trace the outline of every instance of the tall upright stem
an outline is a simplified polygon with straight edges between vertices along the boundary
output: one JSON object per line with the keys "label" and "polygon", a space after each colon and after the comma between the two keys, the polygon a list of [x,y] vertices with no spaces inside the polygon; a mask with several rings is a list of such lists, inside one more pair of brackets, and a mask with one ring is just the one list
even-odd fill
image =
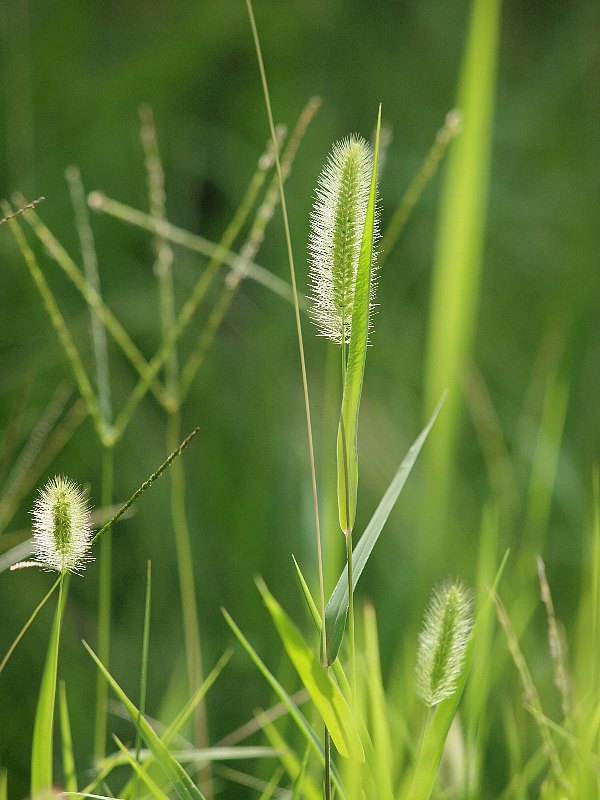
{"label": "tall upright stem", "polygon": [[[108,668],[110,652],[111,587],[112,579],[112,540],[111,536],[105,536],[100,543],[99,548],[98,640],[98,655],[103,664]],[[96,689],[96,709],[94,751],[96,759],[105,757],[107,721],[108,684],[102,675],[98,670]],[[102,479],[101,504],[103,508],[110,508],[113,498],[114,460],[114,449],[112,445],[104,444],[102,450]]]}

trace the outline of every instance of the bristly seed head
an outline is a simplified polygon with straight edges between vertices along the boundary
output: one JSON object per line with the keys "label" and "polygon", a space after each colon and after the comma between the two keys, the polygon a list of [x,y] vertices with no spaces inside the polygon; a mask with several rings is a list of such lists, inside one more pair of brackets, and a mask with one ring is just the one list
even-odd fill
{"label": "bristly seed head", "polygon": [[428,705],[434,706],[455,693],[472,629],[471,594],[459,581],[446,583],[434,589],[419,638],[416,681],[417,692]]}
{"label": "bristly seed head", "polygon": [[[311,219],[309,243],[309,277],[312,306],[310,316],[322,335],[339,344],[350,342],[352,314],[356,277],[370,188],[373,159],[372,150],[365,140],[356,134],[334,144],[328,160],[319,177]],[[371,285],[371,303],[374,297],[375,282],[372,274]],[[378,229],[376,213],[374,239],[377,238]]]}
{"label": "bristly seed head", "polygon": [[61,476],[56,476],[48,481],[45,487],[41,489],[31,512],[33,520],[33,539],[34,561],[24,562],[14,567],[29,566],[37,566],[59,572],[81,572],[91,557],[88,552],[92,533],[90,508],[80,488],[72,481]]}

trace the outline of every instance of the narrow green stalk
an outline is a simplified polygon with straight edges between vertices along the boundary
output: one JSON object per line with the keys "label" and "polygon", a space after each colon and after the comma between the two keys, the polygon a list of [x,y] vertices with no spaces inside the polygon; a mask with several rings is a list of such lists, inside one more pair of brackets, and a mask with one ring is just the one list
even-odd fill
{"label": "narrow green stalk", "polygon": [[36,607],[27,621],[11,645],[0,663],[0,673],[1,673],[24,635],[39,613],[61,582],[61,578],[59,576],[51,588]]}
{"label": "narrow green stalk", "polygon": [[[44,224],[36,213],[27,216],[26,220],[51,257],[62,270],[87,302],[91,311],[102,323],[120,349],[140,376],[144,374],[148,365],[146,360],[121,324],[104,302],[101,296],[61,244]],[[153,379],[150,383],[149,388],[163,407],[168,407],[171,400],[159,380]]]}
{"label": "narrow green stalk", "polygon": [[99,530],[91,540],[90,547],[108,532],[108,531],[132,505],[142,493],[144,493],[183,452],[195,436],[199,433],[200,429],[196,427],[169,456],[149,478],[145,481],[104,525]]}
{"label": "narrow green stalk", "polygon": [[46,198],[42,196],[31,202],[24,205],[12,213],[9,213],[5,216],[0,219],[0,225],[14,219],[22,214],[26,211],[32,209]]}
{"label": "narrow green stalk", "polygon": [[212,275],[222,263],[235,270],[246,272],[249,277],[262,284],[287,300],[291,299],[289,285],[260,265],[253,262],[247,263],[236,253],[230,250],[222,243],[214,243],[197,234],[184,230],[166,221],[157,220],[150,215],[114,200],[96,190],[88,195],[88,204],[93,210],[105,213],[153,233],[159,232],[160,237],[210,258],[208,268]]}
{"label": "narrow green stalk", "polygon": [[[9,224],[42,300],[69,363],[80,392],[85,401],[100,439],[105,436],[104,423],[94,392],[76,347],[51,290],[47,283],[34,255],[22,232],[18,223],[10,219]],[[5,214],[10,213],[10,207],[3,202],[2,207]]]}
{"label": "narrow green stalk", "polygon": [[[200,335],[196,347],[188,359],[181,373],[180,397],[186,396],[220,325],[232,302],[238,288],[242,281],[247,275],[240,270],[232,270],[227,277],[219,297],[212,308],[207,321]],[[267,224],[272,219],[274,210],[279,200],[277,177],[276,175],[266,192],[263,200],[256,213],[253,224],[246,241],[239,254],[245,261],[250,262],[254,259],[262,243]],[[320,103],[317,98],[312,98],[303,110],[290,138],[289,142],[282,155],[281,164],[284,181],[288,177],[297,150],[306,130]],[[267,168],[274,159],[272,145],[270,151],[262,155],[256,174],[265,177]],[[222,239],[225,240],[229,231],[238,217],[237,213]],[[236,236],[249,211],[249,208],[236,231]],[[242,206],[246,206],[247,202],[245,197]]]}
{"label": "narrow green stalk", "polygon": [[[151,561],[147,561],[147,568],[146,591],[145,601],[141,666],[140,687],[139,713],[135,744],[135,762],[139,764],[142,744],[142,737],[139,722],[145,712],[146,702],[149,649],[150,627],[151,589],[151,580],[152,574],[151,565]],[[133,779],[133,783],[131,795],[135,800],[137,794],[138,776],[137,772]]]}
{"label": "narrow green stalk", "polygon": [[435,141],[419,170],[409,185],[393,215],[383,236],[379,250],[378,264],[380,268],[387,259],[395,246],[412,212],[419,200],[423,191],[436,173],[450,142],[461,131],[462,117],[460,111],[453,109],[446,116],[443,127],[438,130]]}
{"label": "narrow green stalk", "polygon": [[[301,322],[292,245],[288,218],[283,176],[279,157],[275,148],[275,162],[279,186],[280,202],[284,226],[287,251],[294,303],[294,307],[302,377],[312,488],[316,535],[317,560],[318,564],[320,608],[322,621],[321,630],[321,655],[324,665],[326,661],[326,650],[325,601],[322,550],[315,462],[310,407]],[[257,56],[266,108],[272,140],[276,142],[275,129],[262,53],[251,0],[246,1]],[[325,794],[328,799],[331,795],[331,785],[326,783]],[[329,776],[329,770],[326,765],[325,774]],[[330,734],[325,730],[326,741]]]}
{"label": "narrow green stalk", "polygon": [[[185,506],[186,485],[185,472],[182,462],[176,462],[170,474],[170,509],[175,536],[183,620],[189,689],[192,694],[203,681],[201,642],[194,578],[193,558]],[[141,138],[144,150],[150,211],[156,222],[154,241],[155,257],[154,269],[158,282],[163,343],[176,324],[176,313],[173,274],[173,254],[170,244],[161,234],[161,224],[166,222],[166,201],[164,175],[151,108],[145,105],[140,109],[141,129]],[[175,448],[180,440],[181,418],[181,403],[179,391],[180,373],[177,346],[175,342],[167,354],[164,366],[167,390],[175,402],[168,412],[166,443],[168,452]],[[195,741],[199,748],[208,747],[208,733],[205,703],[203,699],[195,709]],[[207,765],[198,777],[208,785],[207,800],[212,800],[212,769]]]}
{"label": "narrow green stalk", "polygon": [[[111,588],[112,580],[112,542],[111,537],[105,537],[100,545],[99,562],[98,623],[98,653],[102,661],[108,668],[110,653]],[[94,752],[96,759],[104,758],[106,746],[107,720],[108,685],[98,670],[96,688],[96,706]],[[114,472],[114,452],[112,447],[104,446],[102,453],[102,484],[101,499],[102,507],[106,508],[112,505]]]}

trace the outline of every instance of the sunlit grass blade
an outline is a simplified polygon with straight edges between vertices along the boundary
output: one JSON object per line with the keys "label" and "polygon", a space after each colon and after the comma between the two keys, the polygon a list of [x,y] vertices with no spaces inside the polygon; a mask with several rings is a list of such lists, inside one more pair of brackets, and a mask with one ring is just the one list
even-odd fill
{"label": "sunlit grass blade", "polygon": [[[308,744],[305,749],[305,755],[302,762],[294,748],[288,744],[272,722],[270,722],[264,713],[260,713],[258,716],[263,731],[271,746],[277,750],[282,765],[290,778],[296,786],[301,777],[307,757],[306,753],[310,754],[311,750]],[[322,793],[311,782],[307,781],[303,796],[308,800],[320,800]]]}
{"label": "sunlit grass blade", "polygon": [[140,765],[139,760],[139,750],[136,749],[135,758],[115,734],[113,738],[124,758],[126,763],[132,768],[136,777],[140,778],[152,795],[158,800],[168,800],[168,795],[165,794],[156,783]]}
{"label": "sunlit grass blade", "polygon": [[358,481],[358,464],[357,441],[359,408],[361,398],[369,330],[374,243],[376,224],[377,177],[381,115],[381,106],[378,114],[370,191],[361,244],[353,299],[351,335],[347,360],[337,444],[339,518],[341,530],[345,533],[353,531],[356,513],[356,500]]}
{"label": "sunlit grass blade", "polygon": [[172,755],[169,749],[148,723],[140,714],[139,710],[126,695],[85,641],[84,646],[121,702],[127,710],[135,727],[139,730],[146,743],[152,752],[157,762],[169,780],[179,800],[204,800],[203,796],[190,777],[179,763]]}
{"label": "sunlit grass blade", "polygon": [[471,666],[480,624],[492,602],[492,595],[496,590],[503,573],[508,556],[507,551],[498,569],[493,584],[486,600],[482,605],[474,623],[472,635],[468,646],[456,690],[453,695],[439,703],[432,712],[422,740],[417,761],[411,779],[410,788],[406,793],[407,800],[430,800],[442,756],[445,742],[453,719],[457,711]]}
{"label": "sunlit grass blade", "polygon": [[[221,610],[230,628],[259,671],[267,681],[276,695],[286,707],[290,716],[316,755],[321,765],[325,765],[325,758],[323,750],[315,733],[291,698],[267,667],[226,610]],[[336,775],[336,771],[332,768],[332,780],[337,789],[338,798],[345,798],[342,787]]]}
{"label": "sunlit grass blade", "polygon": [[524,525],[526,536],[523,555],[529,559],[542,551],[549,520],[551,503],[554,490],[569,396],[569,384],[555,372],[549,378],[544,400],[532,465]]}
{"label": "sunlit grass blade", "polygon": [[350,709],[345,699],[311,648],[307,645],[299,631],[270,593],[262,580],[258,580],[257,585],[287,653],[329,732],[334,743],[341,755],[351,758],[355,761],[363,761],[364,757],[360,740],[353,722]]}
{"label": "sunlit grass blade", "polygon": [[463,115],[463,129],[449,153],[440,208],[428,328],[428,338],[425,371],[425,405],[430,408],[445,389],[450,391],[447,413],[436,434],[429,457],[432,474],[431,485],[437,499],[431,501],[439,517],[443,516],[453,469],[454,451],[461,410],[460,388],[466,363],[471,351],[477,315],[478,297],[485,230],[489,181],[497,51],[500,23],[500,0],[473,0],[467,42],[463,58],[457,104]]}
{"label": "sunlit grass blade", "polygon": [[59,712],[61,736],[62,752],[63,777],[65,789],[73,792],[77,792],[77,782],[73,750],[72,736],[70,719],[68,707],[65,683],[61,680],[59,683]]}
{"label": "sunlit grass blade", "polygon": [[59,580],[59,595],[46,658],[37,704],[32,741],[31,758],[31,795],[34,800],[39,795],[53,788],[53,732],[59,649],[62,620],[68,589],[69,575],[64,573]]}
{"label": "sunlit grass blade", "polygon": [[282,767],[278,767],[274,772],[271,778],[267,784],[264,790],[260,795],[259,800],[271,800],[278,786],[284,771]]}
{"label": "sunlit grass blade", "polygon": [[374,760],[373,769],[376,788],[378,798],[393,796],[392,786],[390,782],[393,771],[393,754],[392,743],[386,706],[385,693],[381,671],[379,641],[375,611],[372,605],[366,604],[363,612],[365,644],[364,655],[368,680],[368,701],[370,728],[373,742]]}
{"label": "sunlit grass blade", "polygon": [[4,769],[0,769],[0,800],[8,800],[8,772]]}
{"label": "sunlit grass blade", "polygon": [[[310,800],[311,796],[310,792],[305,787],[306,775],[310,757],[310,748],[307,747],[304,754],[299,775],[295,781],[292,800],[299,800],[303,797],[307,797]],[[315,793],[315,800],[317,800],[320,795]]]}
{"label": "sunlit grass blade", "polygon": [[[414,465],[422,447],[437,417],[445,399],[445,393],[434,411],[428,423],[412,445],[397,471],[367,527],[354,550],[353,559],[353,585],[356,586],[369,557]],[[342,641],[348,605],[348,588],[347,567],[345,567],[328,602],[325,617],[327,632],[327,663],[331,665],[337,656]]]}
{"label": "sunlit grass blade", "polygon": [[[191,717],[198,704],[204,699],[207,693],[217,679],[228,662],[232,654],[232,650],[227,650],[218,661],[201,686],[197,689],[164,732],[160,738],[164,746],[168,748],[175,735],[182,729]],[[136,781],[135,776],[122,791],[123,796],[127,798],[135,793]],[[144,769],[149,770],[155,761],[154,753],[150,753],[144,760]],[[111,757],[103,761],[103,770],[106,763],[111,763]],[[114,762],[112,762],[110,769],[114,768]]]}

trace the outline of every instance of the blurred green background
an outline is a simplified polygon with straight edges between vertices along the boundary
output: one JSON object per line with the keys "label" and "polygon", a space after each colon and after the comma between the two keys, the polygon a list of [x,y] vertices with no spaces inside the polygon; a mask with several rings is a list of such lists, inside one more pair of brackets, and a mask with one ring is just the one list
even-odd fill
{"label": "blurred green background", "polygon": [[[580,578],[582,532],[588,523],[592,465],[598,460],[600,421],[599,229],[600,209],[600,28],[597,2],[506,2],[502,14],[490,195],[473,365],[493,404],[514,475],[513,509],[502,508],[501,549],[517,545],[527,523],[526,497],[546,385],[555,378],[569,391],[544,552],[558,614],[569,630]],[[269,135],[248,19],[242,0],[170,1],[1,0],[2,76],[0,143],[0,195],[47,196],[38,213],[77,261],[80,251],[63,170],[77,163],[87,190],[98,189],[143,210],[148,204],[138,118],[139,104],[152,104],[165,168],[169,220],[217,242],[239,202]],[[291,306],[249,280],[238,294],[185,404],[183,431],[200,424],[201,433],[184,457],[205,666],[210,667],[232,639],[219,610],[224,605],[275,669],[281,657],[252,580],[258,572],[297,619],[303,619],[290,556],[294,552],[311,580],[316,577],[310,487],[297,347]],[[383,229],[455,100],[470,4],[455,0],[405,2],[316,0],[257,2],[256,11],[276,120],[292,126],[310,95],[324,101],[303,142],[286,189],[300,286],[305,285],[308,224],[313,188],[332,141],[356,130],[369,138],[379,101],[393,134],[380,187]],[[430,514],[434,493],[424,459],[413,473],[361,583],[361,594],[377,603],[385,670],[396,670],[414,638],[432,581],[456,574],[473,583],[482,507],[495,495],[481,447],[482,422],[473,423],[474,389],[463,409],[449,504],[441,523]],[[424,419],[424,356],[440,182],[438,175],[424,195],[380,276],[376,327],[367,363],[361,422],[360,532]],[[137,692],[146,560],[153,561],[154,580],[148,710],[156,714],[175,668],[182,668],[182,635],[167,476],[142,498],[133,517],[114,529],[112,670],[127,691]],[[15,440],[23,441],[60,384],[73,385],[71,373],[7,224],[0,228],[0,430],[7,431],[20,403],[25,403]],[[104,298],[148,358],[160,344],[151,236],[107,217],[92,216]],[[13,797],[26,795],[33,712],[48,638],[50,610],[43,611],[0,679],[0,764],[9,768]],[[79,639],[95,642],[96,566],[73,581],[61,658],[65,664],[78,764],[90,762],[94,672]],[[116,452],[115,496],[124,500],[165,457],[165,418],[151,397],[144,399]],[[270,701],[267,687],[238,653],[207,699],[211,739],[215,742]],[[327,386],[338,367],[337,355],[305,322],[304,326],[319,472],[324,486],[334,464],[332,429],[336,415]],[[0,649],[3,653],[49,586],[50,576],[33,571],[0,574]],[[88,418],[48,468],[89,486],[93,504],[100,505],[100,452]],[[41,263],[92,374],[88,312],[81,298],[38,246]],[[288,274],[282,226],[277,212],[256,261],[287,280]],[[329,590],[341,567],[342,545],[326,488],[322,494]],[[176,295],[181,303],[206,262],[176,247]],[[134,383],[132,368],[110,347],[114,406],[119,407]],[[34,492],[30,493],[0,539],[0,553],[24,536]],[[208,298],[181,344],[189,347],[211,305]]]}

